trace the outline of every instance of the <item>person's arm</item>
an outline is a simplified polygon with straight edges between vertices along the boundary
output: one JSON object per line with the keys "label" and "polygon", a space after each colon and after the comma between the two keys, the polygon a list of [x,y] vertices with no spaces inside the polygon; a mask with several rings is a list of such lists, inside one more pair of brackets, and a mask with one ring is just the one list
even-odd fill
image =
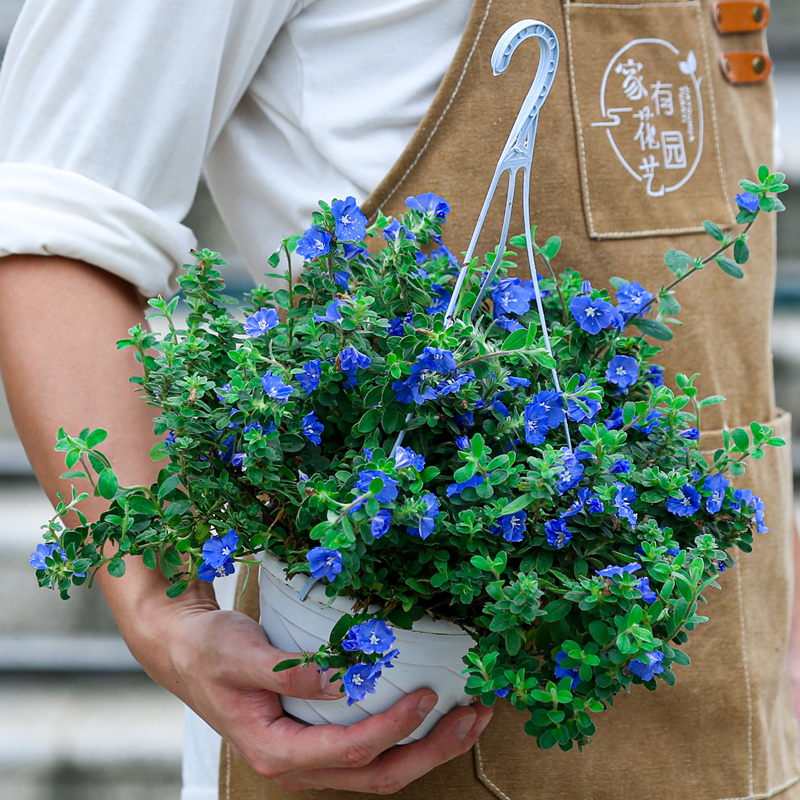
{"label": "person's arm", "polygon": [[[283,715],[276,692],[311,699],[327,699],[317,671],[301,667],[275,674],[271,667],[288,655],[271,647],[261,627],[243,614],[218,610],[210,584],[195,581],[180,598],[169,600],[165,594],[167,583],[157,570],[147,570],[138,558],[128,558],[125,578],[98,575],[103,590],[129,648],[151,677],[191,706],[258,772],[287,788],[332,788],[379,793],[394,791],[471,747],[491,717],[491,710],[480,706],[460,708],[450,713],[423,742],[389,750],[412,731],[434,706],[435,693],[424,689],[407,696],[385,713],[348,727],[330,725],[307,728]],[[140,372],[131,348],[117,352],[116,344],[134,324],[144,322],[141,302],[132,286],[100,269],[69,259],[18,255],[0,260],[0,368],[15,424],[39,480],[51,500],[71,484],[58,477],[65,470],[62,454],[53,451],[58,426],[74,434],[86,427],[104,427],[110,434],[103,447],[124,484],[153,482],[159,468],[148,457],[154,441],[152,419],[154,410],[138,397],[128,378]],[[91,498],[85,503],[88,516],[96,518],[106,507],[102,498]]]}

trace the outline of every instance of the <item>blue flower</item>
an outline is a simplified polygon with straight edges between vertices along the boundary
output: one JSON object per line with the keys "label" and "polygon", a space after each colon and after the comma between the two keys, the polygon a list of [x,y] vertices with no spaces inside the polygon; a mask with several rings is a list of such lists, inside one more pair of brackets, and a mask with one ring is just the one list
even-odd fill
{"label": "blue flower", "polygon": [[425,347],[422,354],[417,357],[417,364],[427,369],[441,373],[446,373],[455,370],[457,366],[453,352],[445,349],[430,347]]}
{"label": "blue flower", "polygon": [[[52,557],[56,549],[57,545],[54,543],[43,544],[37,544],[36,551],[30,554],[30,566],[37,570],[42,570],[47,569],[47,565],[45,559]],[[61,559],[64,560],[63,554]]]}
{"label": "blue flower", "polygon": [[491,296],[494,301],[494,315],[498,316],[512,314],[520,316],[528,312],[534,294],[531,281],[529,287],[522,282],[520,278],[506,278],[499,281],[491,292]]}
{"label": "blue flower", "polygon": [[434,391],[437,396],[444,396],[457,393],[463,386],[475,379],[475,373],[471,371],[462,372],[458,371],[455,375],[449,376],[441,381],[434,387]]}
{"label": "blue flower", "polygon": [[609,474],[625,474],[630,473],[631,469],[631,464],[629,460],[622,458],[617,461],[614,464],[609,470]]}
{"label": "blue flower", "polygon": [[617,407],[608,417],[604,424],[607,429],[614,430],[621,428],[623,424],[623,408]]}
{"label": "blue flower", "polygon": [[309,551],[307,555],[307,559],[310,565],[312,576],[318,580],[325,578],[329,581],[334,581],[337,575],[341,573],[343,566],[341,553],[337,550],[323,548],[318,546]]}
{"label": "blue flower", "polygon": [[296,252],[307,261],[312,260],[320,256],[330,253],[331,235],[325,231],[321,231],[315,227],[311,227],[305,231],[303,236],[297,241]]}
{"label": "blue flower", "polygon": [[596,335],[602,330],[612,326],[617,320],[617,312],[611,304],[601,298],[592,299],[584,294],[573,298],[569,305],[570,311],[582,330],[591,335]]}
{"label": "blue flower", "polygon": [[561,679],[567,677],[571,679],[571,687],[574,689],[581,680],[578,669],[562,667],[560,665],[564,658],[569,657],[565,651],[561,650],[556,657],[556,666],[554,670],[554,675],[557,679]]}
{"label": "blue flower", "polygon": [[245,333],[250,337],[257,338],[261,336],[280,323],[277,311],[271,308],[261,308],[261,309],[245,319],[244,326]]}
{"label": "blue flower", "polygon": [[634,423],[632,427],[646,434],[652,433],[654,429],[658,427],[660,423],[658,421],[663,415],[663,413],[656,409],[652,409],[647,415],[644,420]]}
{"label": "blue flower", "polygon": [[634,316],[638,314],[650,304],[654,300],[654,296],[637,282],[633,281],[625,284],[617,291],[615,296],[618,304],[618,310],[627,316]]}
{"label": "blue flower", "polygon": [[637,583],[637,588],[642,593],[642,598],[646,603],[651,604],[655,602],[657,598],[656,592],[651,589],[648,577],[641,577]]}
{"label": "blue flower", "polygon": [[498,520],[500,528],[503,534],[503,538],[508,542],[521,542],[525,537],[527,514],[524,510],[501,516]]}
{"label": "blue flower", "polygon": [[366,234],[367,219],[358,206],[354,197],[349,196],[344,200],[334,200],[331,205],[331,209],[335,222],[335,234],[338,240],[343,241],[355,242],[362,241]]}
{"label": "blue flower", "polygon": [[261,431],[264,436],[270,433],[277,431],[277,427],[275,426],[274,422],[271,422],[269,428],[265,428],[258,423],[253,423],[247,426],[243,429],[243,433],[246,434],[252,431]]}
{"label": "blue flower", "polygon": [[262,387],[267,396],[278,401],[281,404],[285,403],[293,391],[292,387],[284,383],[280,377],[272,375],[272,371],[267,371],[260,379]]}
{"label": "blue flower", "polygon": [[443,245],[431,252],[431,259],[435,259],[437,260],[446,257],[450,266],[457,269],[460,267],[460,263],[454,254],[449,249],[446,245]]}
{"label": "blue flower", "polygon": [[434,293],[432,305],[425,307],[427,313],[434,315],[446,311],[450,301],[451,295],[449,291],[437,283],[433,283],[430,288]]}
{"label": "blue flower", "polygon": [[540,392],[533,397],[531,405],[539,409],[542,413],[548,427],[552,429],[559,427],[565,420],[563,394],[554,389]]}
{"label": "blue flower", "polygon": [[[363,470],[359,472],[359,479],[354,486],[361,494],[370,492],[370,483],[376,479],[380,479],[383,483],[382,487],[374,497],[379,503],[388,504],[397,498],[398,494],[397,484],[399,483],[393,478],[380,470]],[[359,504],[352,509],[353,512],[359,509],[361,504]]]}
{"label": "blue flower", "polygon": [[527,443],[537,446],[543,443],[549,430],[549,425],[547,419],[547,414],[540,403],[532,402],[525,407],[523,417],[525,438]]}
{"label": "blue flower", "polygon": [[235,452],[231,459],[231,464],[235,467],[239,467],[243,466],[246,456],[246,452]]}
{"label": "blue flower", "polygon": [[234,573],[235,565],[232,559],[217,567],[215,567],[205,561],[198,570],[198,579],[209,583],[214,581],[218,577],[224,577]]}
{"label": "blue flower", "polygon": [[[578,399],[586,405],[587,410],[582,409],[574,399],[568,399],[567,404],[567,416],[572,420],[576,422],[584,422],[592,425],[601,407],[600,401],[579,395]],[[583,384],[579,387],[578,391],[595,387],[597,385],[592,381],[584,381]]]}
{"label": "blue flower", "polygon": [[663,374],[664,376],[664,368],[658,365],[652,365],[645,371],[645,379],[650,382],[653,387],[664,385]]}
{"label": "blue flower", "polygon": [[506,379],[507,384],[513,388],[521,386],[523,387],[527,387],[531,386],[531,381],[527,378],[512,376],[508,376]]}
{"label": "blue flower", "polygon": [[558,474],[559,476],[555,487],[559,494],[563,494],[573,488],[578,484],[584,473],[584,467],[569,448],[563,446],[562,451],[562,462],[563,468]]}
{"label": "blue flower", "polygon": [[511,691],[511,687],[504,687],[499,689],[494,690],[494,694],[501,698],[505,698]]}
{"label": "blue flower", "polygon": [[592,494],[589,488],[583,487],[578,491],[578,495],[569,508],[561,514],[562,518],[567,518],[575,515],[585,508],[588,513],[593,514],[604,512],[604,506],[602,502],[597,496]]}
{"label": "blue flower", "polygon": [[411,241],[415,241],[417,237],[406,227],[400,224],[399,219],[394,219],[391,223],[384,228],[383,233],[383,238],[387,241],[395,241],[400,231],[402,231],[406,240]]}
{"label": "blue flower", "polygon": [[664,656],[662,652],[658,651],[653,651],[645,654],[645,660],[636,659],[630,662],[628,666],[629,671],[640,678],[644,681],[648,681],[653,679],[655,674],[663,673],[664,669],[662,663]]}
{"label": "blue flower", "polygon": [[617,481],[614,485],[617,491],[613,502],[619,516],[629,522],[633,528],[637,522],[637,516],[631,508],[631,504],[636,500],[637,496],[635,488],[631,486],[627,486]]}
{"label": "blue flower", "polygon": [[551,546],[559,550],[566,546],[571,541],[572,533],[567,529],[565,521],[561,519],[547,521],[544,526],[546,535],[547,543]]}
{"label": "blue flower", "polygon": [[686,484],[680,488],[681,497],[677,498],[671,497],[666,500],[666,508],[670,513],[681,517],[694,515],[700,507],[701,503],[701,498],[699,492],[690,484]]}
{"label": "blue flower", "polygon": [[457,413],[454,414],[453,418],[457,425],[462,430],[467,430],[474,425],[474,416],[471,410],[462,415]]}
{"label": "blue flower", "polygon": [[372,449],[370,448],[365,447],[364,450],[364,455],[368,462],[372,462],[373,458]]}
{"label": "blue flower", "polygon": [[757,528],[757,533],[764,534],[768,532],[769,530],[764,521],[765,509],[765,505],[762,499],[758,496],[754,496],[750,505],[754,509]]}
{"label": "blue flower", "polygon": [[641,569],[641,565],[637,562],[633,562],[622,566],[618,566],[610,565],[600,570],[596,570],[596,574],[602,577],[611,578],[617,576],[621,576],[628,573],[633,574]]}
{"label": "blue flower", "polygon": [[739,207],[752,213],[755,213],[759,208],[759,200],[758,196],[750,192],[743,192],[735,196],[735,201]]}
{"label": "blue flower", "polygon": [[327,306],[325,314],[321,315],[317,313],[314,313],[314,318],[315,322],[336,322],[341,320],[342,316],[338,309],[342,304],[342,300],[336,298]]}
{"label": "blue flower", "polygon": [[384,621],[372,619],[354,626],[350,628],[342,642],[343,649],[350,652],[360,651],[366,654],[383,654],[389,651],[396,640],[391,628]]}
{"label": "blue flower", "polygon": [[639,373],[639,365],[635,358],[628,356],[622,355],[618,355],[611,359],[608,365],[606,373],[606,378],[608,382],[615,384],[622,389],[626,389],[636,383]]}
{"label": "blue flower", "polygon": [[229,392],[232,390],[231,383],[229,382],[223,386],[219,388],[219,391],[215,391],[216,396],[220,402],[227,402],[227,397],[219,392]]}
{"label": "blue flower", "polygon": [[301,386],[306,392],[306,396],[319,387],[321,375],[321,359],[317,358],[310,361],[305,364],[301,372],[296,375],[297,379]]}
{"label": "blue flower", "polygon": [[366,257],[368,254],[368,250],[364,247],[349,243],[345,243],[343,246],[343,255],[345,260],[350,261],[358,257]]}
{"label": "blue flower", "polygon": [[373,664],[372,673],[376,678],[381,675],[383,669],[388,668],[392,668],[395,666],[390,662],[399,655],[399,649],[393,649],[383,655]]}
{"label": "blue flower", "polygon": [[370,525],[370,531],[373,537],[377,539],[381,538],[388,530],[391,524],[392,518],[391,512],[387,509],[380,509],[372,519]]}
{"label": "blue flower", "polygon": [[720,561],[717,564],[719,574],[723,574],[726,570],[726,566],[724,562]]}
{"label": "blue flower", "polygon": [[366,699],[367,693],[375,693],[375,685],[377,680],[380,675],[380,670],[376,671],[373,669],[374,665],[367,663],[359,663],[348,668],[342,679],[344,691],[348,698],[347,702],[348,706]]}
{"label": "blue flower", "polygon": [[679,433],[679,436],[688,440],[698,440],[700,435],[698,430],[695,426],[684,430]]}
{"label": "blue flower", "polygon": [[321,445],[321,440],[320,435],[325,429],[323,424],[317,417],[314,411],[302,417],[301,428],[302,432],[311,443],[315,445]]}
{"label": "blue flower", "polygon": [[425,460],[424,456],[418,454],[409,448],[398,446],[395,452],[395,466],[398,470],[403,469],[408,467],[412,467],[421,472],[425,467]]}
{"label": "blue flower", "polygon": [[396,317],[391,320],[387,329],[387,333],[391,336],[403,336],[405,332],[405,318],[401,317]]}
{"label": "blue flower", "polygon": [[435,220],[444,221],[447,215],[450,211],[450,207],[446,200],[432,192],[428,192],[415,197],[411,196],[406,199],[406,206],[410,209],[415,210],[424,215],[427,213]]}
{"label": "blue flower", "polygon": [[232,554],[238,549],[240,540],[234,528],[229,530],[224,536],[213,536],[203,544],[202,551],[202,555],[204,562],[212,567],[217,568],[221,567],[232,561]]}
{"label": "blue flower", "polygon": [[455,442],[459,450],[466,450],[470,448],[470,439],[466,436],[460,436],[455,439]]}
{"label": "blue flower", "polygon": [[341,372],[351,377],[355,376],[358,369],[366,369],[372,364],[372,359],[364,354],[360,353],[356,348],[351,346],[342,350],[338,355],[337,359]]}
{"label": "blue flower", "polygon": [[174,443],[175,445],[176,439],[175,432],[174,430],[170,430],[164,440],[165,447],[169,450]]}
{"label": "blue flower", "polygon": [[407,526],[407,532],[412,535],[417,536],[425,540],[435,530],[435,519],[440,514],[438,499],[431,493],[427,493],[420,498],[424,505],[423,509],[417,518],[417,522],[416,526],[411,525]]}
{"label": "blue flower", "polygon": [[334,273],[334,279],[335,283],[341,286],[345,291],[349,291],[349,284],[350,272],[346,270],[342,270]]}
{"label": "blue flower", "polygon": [[[499,399],[503,395],[499,395],[492,400],[492,409],[498,413],[504,418],[508,418],[510,414],[508,407]],[[473,376],[474,378],[474,373],[471,373]]]}
{"label": "blue flower", "polygon": [[484,483],[484,475],[476,474],[464,481],[455,483],[448,485],[446,492],[448,497],[451,497],[456,494],[461,494],[466,488],[476,488]]}
{"label": "blue flower", "polygon": [[524,326],[514,319],[504,315],[498,315],[495,320],[495,324],[506,330],[510,333],[524,328]]}

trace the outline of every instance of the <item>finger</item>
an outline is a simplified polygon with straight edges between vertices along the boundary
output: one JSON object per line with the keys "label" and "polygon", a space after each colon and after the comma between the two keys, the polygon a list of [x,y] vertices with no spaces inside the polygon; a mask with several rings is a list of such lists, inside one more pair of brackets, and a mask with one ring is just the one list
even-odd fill
{"label": "finger", "polygon": [[347,727],[339,725],[300,726],[288,717],[279,718],[265,727],[263,735],[264,745],[262,750],[251,754],[247,761],[262,775],[273,778],[313,769],[359,768],[368,764],[383,752],[408,736],[418,727],[435,705],[438,696],[430,690],[423,689],[404,697],[387,710]]}
{"label": "finger", "polygon": [[457,708],[445,717],[426,738],[418,742],[387,751],[362,768],[307,771],[303,773],[284,776],[280,781],[292,784],[292,788],[326,788],[380,794],[388,794],[398,791],[436,767],[466,752],[473,746],[491,719],[494,710],[480,705]]}

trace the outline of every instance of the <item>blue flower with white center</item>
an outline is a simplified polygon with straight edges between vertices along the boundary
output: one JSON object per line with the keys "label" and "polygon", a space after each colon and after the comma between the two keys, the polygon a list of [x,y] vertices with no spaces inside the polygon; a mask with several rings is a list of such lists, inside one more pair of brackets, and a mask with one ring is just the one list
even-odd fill
{"label": "blue flower with white center", "polygon": [[411,467],[421,472],[425,467],[425,459],[422,455],[415,453],[412,449],[398,446],[395,452],[395,466],[398,470]]}
{"label": "blue flower with white center", "polygon": [[531,381],[525,377],[507,376],[506,381],[511,388],[523,387],[527,387],[531,386]]}
{"label": "blue flower with white center", "polygon": [[438,499],[431,493],[426,493],[421,499],[423,506],[416,519],[416,525],[408,525],[406,529],[409,534],[419,537],[424,540],[428,538],[435,528],[435,520],[438,516],[440,512]]}
{"label": "blue flower with white center", "polygon": [[406,227],[400,224],[399,219],[393,219],[391,223],[384,228],[383,233],[383,237],[387,242],[396,240],[402,231],[403,238],[409,241],[415,241],[417,237]]}
{"label": "blue flower with white center", "polygon": [[380,509],[370,522],[370,531],[373,537],[377,539],[381,538],[389,529],[392,519],[391,511],[387,509]]}
{"label": "blue flower with white center", "polygon": [[391,320],[387,329],[387,333],[391,336],[403,336],[405,333],[405,319],[402,317],[396,317]]}
{"label": "blue flower with white center", "polygon": [[622,566],[618,566],[610,565],[600,570],[596,570],[596,574],[602,577],[611,578],[618,576],[622,576],[625,574],[633,574],[641,569],[641,563],[633,562]]}
{"label": "blue flower with white center", "polygon": [[317,358],[310,361],[304,365],[302,371],[296,375],[298,382],[305,391],[307,396],[319,387],[321,375],[321,359]]}
{"label": "blue flower with white center", "polygon": [[532,402],[525,407],[523,417],[525,438],[527,443],[536,446],[540,445],[545,441],[549,428],[547,413],[540,403]]}
{"label": "blue flower with white center", "polygon": [[616,297],[618,310],[629,317],[637,315],[651,303],[654,299],[654,295],[649,292],[638,282],[633,281],[627,283],[620,287],[615,296]]}
{"label": "blue flower with white center", "polygon": [[[356,483],[355,488],[359,494],[370,493],[370,485],[373,480],[380,479],[383,483],[382,487],[374,497],[379,503],[388,504],[395,500],[398,496],[397,481],[393,478],[382,471],[378,470],[363,470],[359,472],[359,479]],[[350,511],[351,514],[359,510],[366,501],[363,500],[353,505]]]}
{"label": "blue flower with white center", "polygon": [[494,323],[498,326],[506,330],[510,333],[524,328],[524,326],[514,319],[505,315],[500,315],[495,318]]}
{"label": "blue flower with white center", "polygon": [[457,365],[452,351],[444,349],[431,347],[425,347],[422,353],[417,356],[417,364],[422,366],[423,368],[441,373],[447,373],[455,370]]}
{"label": "blue flower with white center", "polygon": [[556,489],[559,494],[563,494],[573,488],[578,484],[584,473],[584,467],[569,448],[565,447],[562,450],[562,470],[558,473],[559,477],[556,483]]}
{"label": "blue flower with white center", "polygon": [[307,261],[312,260],[320,256],[328,254],[331,250],[330,246],[332,239],[331,235],[325,231],[321,231],[315,227],[311,227],[305,231],[302,237],[297,241],[296,252]]}
{"label": "blue flower with white center", "polygon": [[225,565],[228,561],[232,561],[232,555],[238,549],[240,541],[235,529],[231,529],[223,536],[213,536],[203,544],[202,551],[202,556],[205,563],[215,568]]}
{"label": "blue flower with white center", "polygon": [[470,371],[462,372],[458,371],[456,374],[447,377],[434,386],[434,391],[437,396],[444,396],[456,393],[464,386],[475,379],[475,373]]}
{"label": "blue flower with white center", "polygon": [[470,439],[466,436],[460,436],[455,439],[455,443],[459,450],[466,450],[470,448]]}
{"label": "blue flower with white center", "polygon": [[695,427],[691,427],[680,432],[679,436],[688,440],[698,440],[700,436],[698,429]]}
{"label": "blue flower with white center", "polygon": [[572,534],[568,529],[563,519],[549,520],[544,525],[547,543],[551,546],[559,550],[564,548],[571,540]]}
{"label": "blue flower with white center", "polygon": [[320,435],[325,429],[323,423],[319,420],[314,412],[311,412],[302,418],[301,425],[301,429],[303,434],[313,445],[321,445],[321,439]]}
{"label": "blue flower with white center", "polygon": [[666,509],[671,513],[678,517],[692,516],[699,510],[701,503],[701,498],[699,492],[690,484],[686,484],[680,488],[680,498],[671,497],[666,500]]}
{"label": "blue flower with white center", "polygon": [[500,280],[490,293],[494,303],[494,312],[495,316],[512,314],[520,316],[528,312],[531,306],[531,300],[534,295],[532,284],[528,286],[523,283],[520,278],[506,278]]}
{"label": "blue flower with white center", "polygon": [[747,489],[735,489],[733,499],[730,503],[730,507],[735,510],[740,510],[743,503],[746,508],[750,506],[754,496],[751,490]]}
{"label": "blue flower with white center", "polygon": [[645,379],[654,387],[664,385],[663,374],[664,376],[664,368],[658,365],[652,365],[645,371]]}
{"label": "blue flower with white center", "polygon": [[425,307],[427,313],[433,315],[445,312],[451,299],[451,295],[449,291],[437,283],[433,283],[430,288],[434,294],[432,298],[433,301],[431,305]]}
{"label": "blue flower with white center", "polygon": [[562,518],[567,518],[575,515],[582,510],[586,510],[590,515],[604,512],[604,506],[601,500],[595,495],[593,495],[588,487],[583,487],[578,492],[578,496],[567,510],[561,514]]}
{"label": "blue flower with white center", "polygon": [[232,457],[231,462],[232,466],[237,467],[242,467],[246,458],[246,452],[235,452]]}
{"label": "blue flower with white center", "polygon": [[531,405],[539,409],[542,413],[548,427],[552,429],[559,427],[565,420],[563,394],[554,389],[540,392],[533,397]]}
{"label": "blue flower with white center", "polygon": [[527,513],[523,510],[514,513],[501,516],[498,520],[499,526],[503,534],[503,538],[508,542],[514,543],[522,541],[525,537],[526,524],[527,520]]}
{"label": "blue flower with white center", "polygon": [[385,654],[391,649],[396,640],[391,628],[384,621],[372,619],[351,627],[342,641],[342,648],[349,652],[359,651],[368,654]]}
{"label": "blue flower with white center", "polygon": [[372,359],[364,354],[360,353],[356,348],[351,346],[342,350],[338,355],[337,359],[341,372],[351,377],[355,376],[359,369],[366,369],[372,364]]}
{"label": "blue flower with white center", "polygon": [[617,319],[617,312],[611,304],[601,298],[593,299],[585,294],[574,298],[570,301],[569,309],[581,329],[591,335],[597,335],[603,330],[612,326]]}
{"label": "blue flower with white center", "polygon": [[271,371],[267,371],[260,379],[262,387],[266,395],[282,404],[286,402],[293,391],[292,387],[284,383],[279,376],[273,375]]}
{"label": "blue flower with white center", "polygon": [[380,669],[376,673],[373,668],[375,665],[367,663],[359,663],[348,668],[342,679],[343,688],[348,699],[346,703],[350,706],[357,702],[365,700],[368,693],[372,694],[375,693],[377,680],[380,675]]}
{"label": "blue flower with white center", "polygon": [[339,241],[357,242],[362,241],[366,235],[367,219],[358,206],[354,197],[349,196],[344,200],[334,200],[330,206],[335,222],[335,235]]}
{"label": "blue flower with white center", "polygon": [[456,494],[461,494],[466,488],[475,488],[483,484],[485,479],[483,475],[477,474],[463,481],[448,485],[446,492],[447,496],[451,497]]}
{"label": "blue flower with white center", "polygon": [[365,247],[349,243],[343,243],[343,256],[346,261],[351,261],[356,258],[364,258],[368,256],[368,251]]}
{"label": "blue flower with white center", "polygon": [[644,681],[652,680],[656,674],[661,674],[664,670],[662,663],[664,656],[662,652],[658,651],[653,651],[645,654],[644,660],[636,659],[630,662],[628,668],[631,673],[639,677]]}
{"label": "blue flower with white center", "polygon": [[643,601],[649,604],[653,604],[657,598],[656,592],[651,589],[648,577],[643,577],[638,580],[636,588],[641,592]]}
{"label": "blue flower with white center", "polygon": [[637,499],[637,494],[634,487],[617,482],[613,485],[617,489],[613,503],[619,517],[626,520],[633,528],[637,523],[637,515],[632,509],[631,504]]}
{"label": "blue flower with white center", "polygon": [[324,578],[331,582],[341,573],[343,566],[341,553],[337,550],[320,547],[316,547],[309,551],[306,557],[310,565],[311,570],[311,574],[315,579],[319,580]]}
{"label": "blue flower with white center", "polygon": [[215,567],[205,561],[198,570],[197,576],[200,580],[211,583],[218,577],[225,577],[234,573],[235,565],[232,559],[217,567]]}
{"label": "blue flower with white center", "polygon": [[616,385],[621,389],[626,389],[635,384],[639,375],[639,365],[636,359],[629,356],[622,355],[618,355],[613,358],[609,362],[605,376],[608,382]]}
{"label": "blue flower with white center", "polygon": [[428,192],[415,197],[411,196],[406,199],[406,206],[410,209],[415,210],[424,215],[429,215],[432,219],[444,222],[447,215],[450,211],[450,207],[446,200],[432,192]]}
{"label": "blue flower with white center", "polygon": [[[592,399],[586,396],[578,395],[578,399],[587,407],[585,411],[574,399],[570,398],[567,402],[567,415],[572,421],[579,422],[584,422],[592,425],[601,407],[600,401]],[[592,381],[585,381],[579,388],[578,391],[595,387],[597,385]]]}
{"label": "blue flower with white center", "polygon": [[630,473],[631,469],[631,462],[624,458],[619,458],[609,470],[609,474],[626,474]]}
{"label": "blue flower with white center", "polygon": [[279,324],[279,319],[277,311],[271,308],[262,308],[244,320],[244,331],[249,337],[258,338]]}
{"label": "blue flower with white center", "polygon": [[421,385],[421,377],[412,375],[405,381],[396,381],[392,383],[392,388],[395,392],[397,402],[407,404],[413,402],[419,405],[423,404],[427,400],[435,399],[438,395],[433,387]]}
{"label": "blue flower with white center", "polygon": [[571,679],[571,688],[575,688],[581,681],[578,669],[563,667],[560,666],[564,658],[568,658],[567,652],[561,650],[556,657],[556,666],[554,669],[554,675],[557,679],[561,679],[567,677]]}
{"label": "blue flower with white center", "polygon": [[759,200],[758,196],[750,192],[743,192],[735,196],[735,201],[740,208],[748,211],[754,214],[759,208]]}
{"label": "blue flower with white center", "polygon": [[[46,559],[51,558],[57,547],[55,543],[43,543],[37,545],[35,552],[31,553],[29,561],[31,567],[37,570],[42,570],[47,569]],[[64,556],[62,554],[62,560],[65,560]]]}
{"label": "blue flower with white center", "polygon": [[336,297],[327,307],[324,315],[314,313],[314,322],[337,322],[342,320],[342,316],[338,309],[344,303]]}

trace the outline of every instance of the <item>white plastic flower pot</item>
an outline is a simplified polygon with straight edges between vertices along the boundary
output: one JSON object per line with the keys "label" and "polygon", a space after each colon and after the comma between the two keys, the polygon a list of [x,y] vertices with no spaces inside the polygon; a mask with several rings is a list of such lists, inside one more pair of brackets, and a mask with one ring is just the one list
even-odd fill
{"label": "white plastic flower pot", "polygon": [[[438,703],[419,727],[399,744],[406,744],[424,738],[447,713],[460,705],[467,705],[471,699],[465,692],[466,676],[461,673],[466,668],[462,659],[473,645],[473,639],[460,628],[449,622],[424,617],[413,625],[413,630],[393,629],[399,654],[392,662],[393,668],[385,669],[376,684],[376,693],[367,695],[365,700],[348,707],[346,698],[324,701],[315,701],[281,696],[281,704],[288,714],[307,724],[336,724],[349,725],[386,710],[405,695],[422,688],[433,689],[438,695]],[[336,597],[331,604],[321,582],[314,585],[303,602],[299,596],[308,579],[307,575],[295,575],[287,583],[284,564],[272,555],[262,553],[259,574],[261,623],[272,645],[288,652],[315,651],[328,642],[330,631],[343,614],[352,613],[353,603],[346,598]]]}

